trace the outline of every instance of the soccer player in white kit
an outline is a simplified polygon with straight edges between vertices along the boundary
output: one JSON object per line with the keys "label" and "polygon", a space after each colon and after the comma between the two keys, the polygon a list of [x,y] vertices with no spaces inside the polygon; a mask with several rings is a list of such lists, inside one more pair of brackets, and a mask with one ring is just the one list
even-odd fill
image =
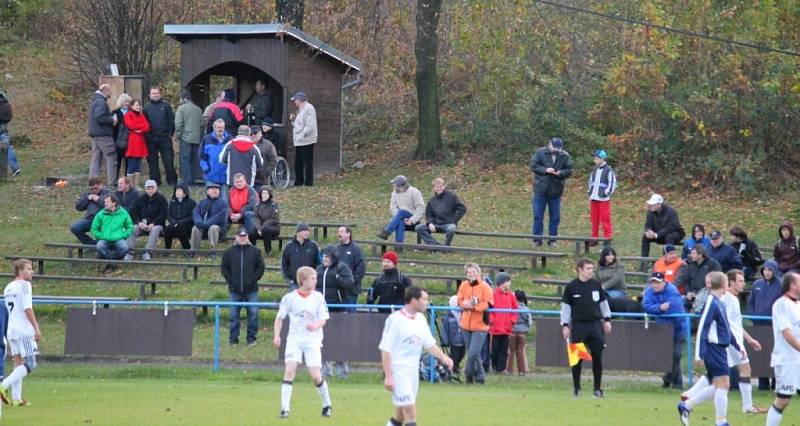
{"label": "soccer player in white kit", "polygon": [[419,369],[421,352],[423,348],[440,361],[450,370],[453,366],[453,362],[436,344],[424,315],[428,308],[429,303],[427,291],[417,286],[412,286],[405,290],[403,308],[391,314],[386,320],[379,348],[381,352],[383,370],[385,375],[384,387],[392,393],[392,400],[395,407],[394,416],[387,422],[387,426],[416,426],[416,407],[415,402],[419,384]]}
{"label": "soccer player in white kit", "polygon": [[322,378],[321,371],[322,364],[321,357],[321,350],[323,338],[323,328],[329,318],[329,312],[323,295],[315,290],[317,281],[317,275],[314,269],[309,267],[302,267],[297,270],[296,281],[300,287],[284,296],[281,301],[279,310],[274,323],[274,345],[279,349],[281,344],[281,331],[284,318],[290,317],[290,328],[286,339],[285,358],[285,372],[281,390],[281,408],[280,417],[285,419],[289,416],[294,377],[299,363],[304,362],[317,389],[323,406],[321,415],[328,418],[333,414],[327,382]]}
{"label": "soccer player in white kit", "polygon": [[800,275],[792,271],[783,276],[782,281],[783,296],[773,304],[772,313],[774,344],[771,360],[771,365],[774,369],[776,381],[776,397],[767,414],[766,426],[776,426],[780,424],[783,413],[789,403],[792,396],[797,393],[800,388],[800,301]]}
{"label": "soccer player in white kit", "polygon": [[[38,351],[37,342],[41,340],[41,333],[33,310],[32,301],[31,279],[33,274],[32,263],[27,258],[14,261],[15,279],[4,288],[4,300],[5,306],[8,311],[8,327],[6,336],[15,365],[13,372],[0,383],[0,397],[4,403],[16,406],[24,406],[28,404],[22,399],[22,379],[36,368],[36,355]],[[9,399],[9,389],[11,394]]]}

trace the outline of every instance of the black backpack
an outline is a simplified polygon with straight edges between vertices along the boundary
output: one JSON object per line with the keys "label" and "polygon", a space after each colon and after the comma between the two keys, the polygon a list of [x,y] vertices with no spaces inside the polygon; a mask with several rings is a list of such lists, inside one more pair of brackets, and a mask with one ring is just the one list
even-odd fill
{"label": "black backpack", "polygon": [[7,123],[11,121],[13,117],[12,107],[10,103],[4,94],[0,93],[0,123]]}

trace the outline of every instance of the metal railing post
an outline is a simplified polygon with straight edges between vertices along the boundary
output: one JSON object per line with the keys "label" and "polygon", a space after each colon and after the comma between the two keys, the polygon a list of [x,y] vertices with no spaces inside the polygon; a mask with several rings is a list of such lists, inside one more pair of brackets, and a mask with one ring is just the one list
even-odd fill
{"label": "metal railing post", "polygon": [[214,322],[214,347],[213,370],[215,373],[219,371],[220,351],[220,320],[221,310],[219,304],[215,305]]}

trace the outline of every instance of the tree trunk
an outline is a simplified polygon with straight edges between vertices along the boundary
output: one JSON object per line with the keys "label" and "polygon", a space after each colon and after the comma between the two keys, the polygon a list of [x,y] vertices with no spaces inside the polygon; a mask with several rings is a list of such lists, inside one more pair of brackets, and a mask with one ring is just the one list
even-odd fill
{"label": "tree trunk", "polygon": [[276,7],[277,21],[281,23],[287,23],[297,28],[302,30],[303,26],[304,8],[304,0],[276,0]]}
{"label": "tree trunk", "polygon": [[416,21],[417,35],[415,45],[416,67],[416,81],[418,100],[418,145],[415,156],[421,159],[429,159],[440,153],[443,146],[441,131],[438,90],[437,64],[438,60],[438,20],[441,7],[441,0],[418,0]]}

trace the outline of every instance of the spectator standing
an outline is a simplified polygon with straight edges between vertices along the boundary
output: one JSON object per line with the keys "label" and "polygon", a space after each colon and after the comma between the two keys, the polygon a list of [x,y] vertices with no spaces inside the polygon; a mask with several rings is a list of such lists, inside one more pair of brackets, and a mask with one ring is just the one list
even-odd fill
{"label": "spectator standing", "polygon": [[741,270],[743,266],[741,259],[737,251],[731,246],[724,242],[721,232],[717,231],[713,231],[711,234],[711,248],[708,252],[709,257],[714,258],[720,264],[722,272],[728,272],[729,270],[736,269]]}
{"label": "spectator standing", "polygon": [[457,294],[459,305],[462,309],[461,319],[460,323],[467,350],[467,360],[465,368],[466,383],[470,384],[474,382],[480,384],[485,384],[485,373],[483,364],[480,357],[489,329],[489,319],[485,312],[492,307],[494,303],[492,288],[482,280],[480,267],[476,264],[468,263],[465,267],[467,279],[461,283]]}
{"label": "spectator standing", "polygon": [[[221,272],[228,285],[230,302],[253,303],[258,303],[258,281],[264,273],[265,266],[259,250],[251,245],[248,238],[248,234],[245,230],[241,230],[236,234],[235,244],[226,250],[223,255],[221,265]],[[258,327],[258,306],[246,305],[248,319],[246,341],[249,346],[256,346]],[[241,306],[233,306],[230,310],[229,344],[234,345],[239,343],[240,316]]]}
{"label": "spectator standing", "polygon": [[124,208],[126,211],[130,212],[135,202],[143,194],[132,186],[131,180],[126,176],[118,178],[117,191],[113,192],[119,201],[120,207]]}
{"label": "spectator standing", "polygon": [[212,249],[216,248],[219,238],[223,236],[228,227],[228,205],[227,200],[220,198],[220,185],[212,182],[206,184],[206,190],[207,196],[197,204],[193,212],[193,225],[191,236],[191,250],[193,251],[198,249],[202,238],[208,238],[210,244]]}
{"label": "spectator standing", "polygon": [[277,166],[277,153],[275,147],[272,142],[266,139],[260,126],[251,126],[251,137],[262,158],[262,166],[257,169],[255,174],[254,185],[257,188],[270,184],[272,174]]}
{"label": "spectator standing", "polygon": [[605,246],[601,252],[596,277],[608,295],[609,298],[614,299],[628,298],[628,296],[625,279],[625,268],[618,258],[615,250],[609,246]]}
{"label": "spectator standing", "polygon": [[[658,272],[662,274],[665,282],[672,283],[676,283],[676,279],[680,268],[684,265],[684,261],[678,257],[676,247],[671,244],[666,244],[663,248],[664,255],[656,261],[653,267],[653,272]],[[685,293],[685,287],[682,292],[678,289],[681,294]]]}
{"label": "spectator standing", "polygon": [[130,215],[135,225],[133,231],[128,239],[128,245],[129,251],[125,256],[125,260],[133,260],[137,237],[147,233],[148,239],[141,259],[147,261],[151,260],[151,255],[150,250],[154,249],[157,243],[163,229],[166,224],[168,213],[168,202],[164,196],[158,190],[156,182],[148,179],[145,183],[145,194],[138,198],[131,210]]}
{"label": "spectator standing", "polygon": [[250,138],[251,131],[248,126],[243,125],[239,127],[237,137],[225,144],[219,156],[219,162],[227,166],[228,185],[233,185],[235,176],[240,173],[245,179],[247,185],[253,186],[258,168],[263,167],[263,160],[258,149]]}
{"label": "spectator standing", "polygon": [[442,346],[448,348],[450,357],[453,361],[453,373],[457,375],[460,374],[460,364],[465,355],[465,347],[462,332],[459,324],[460,320],[460,310],[458,310],[458,297],[454,295],[449,298],[449,306],[454,309],[448,310],[442,321],[442,329],[441,340]]}
{"label": "spectator standing", "polygon": [[410,185],[404,175],[399,175],[390,181],[394,189],[391,195],[389,212],[392,216],[391,221],[377,234],[378,238],[386,240],[390,234],[395,233],[395,240],[400,243],[404,242],[404,238],[407,227],[413,229],[415,225],[419,222],[425,210],[425,203],[421,192],[416,188]]}
{"label": "spectator standing", "polygon": [[[526,339],[532,325],[532,317],[530,313],[526,312],[519,312],[515,323],[512,329],[512,334],[510,342],[509,358],[506,371],[513,375],[515,360],[516,359],[517,372],[519,376],[525,376],[528,372],[528,366],[526,350]],[[527,308],[528,300],[527,296],[523,290],[515,290],[515,296],[520,308]]]}
{"label": "spectator standing", "polygon": [[13,111],[12,106],[6,93],[0,90],[0,144],[7,145],[7,160],[13,176],[17,176],[21,173],[21,169],[18,163],[16,153],[10,142],[11,138],[8,131],[8,124],[13,118]]}
{"label": "spectator standing", "polygon": [[758,246],[755,242],[750,239],[744,229],[738,226],[734,226],[729,231],[733,241],[731,245],[739,255],[743,264],[743,271],[747,281],[752,281],[756,271],[764,262],[762,255]]}
{"label": "spectator standing", "polygon": [[195,178],[200,177],[199,171],[198,147],[204,135],[203,130],[203,113],[201,109],[193,103],[191,93],[187,90],[181,91],[181,104],[177,109],[175,113],[175,138],[179,143],[181,180],[188,185],[194,185]]}
{"label": "spectator standing", "polygon": [[[549,210],[549,227],[548,231],[550,236],[557,236],[560,217],[561,197],[563,193],[566,180],[572,175],[573,167],[571,156],[563,149],[564,143],[561,138],[552,138],[545,147],[539,148],[533,155],[529,162],[529,167],[534,175],[533,197],[532,201],[533,219],[532,231],[533,235],[543,235],[543,224],[545,208]],[[533,240],[536,246],[542,246],[542,240]],[[549,240],[547,245],[556,246],[556,240]]]}
{"label": "spectator standing", "polygon": [[125,154],[127,149],[129,132],[124,122],[124,116],[129,111],[132,98],[126,93],[122,93],[117,99],[116,109],[112,113],[115,117],[115,124],[113,130],[113,138],[115,142],[118,168],[122,175],[127,174],[127,162],[125,161]]}
{"label": "spectator standing", "polygon": [[789,272],[795,272],[800,271],[800,252],[798,249],[797,238],[795,237],[793,225],[791,221],[785,220],[779,228],[779,241],[775,246],[773,252],[773,256],[777,263],[782,274]]}
{"label": "spectator standing", "polygon": [[[612,328],[610,315],[611,313],[606,296],[599,281],[594,278],[594,266],[591,260],[583,258],[577,262],[578,277],[567,284],[562,295],[561,313],[562,337],[570,343],[585,343],[591,354],[594,385],[593,396],[601,398],[604,394],[601,386],[603,369],[602,354],[605,347],[605,334],[609,334]],[[581,373],[582,359],[572,368],[573,390],[574,397],[580,396],[581,390],[580,379]]]}
{"label": "spectator standing", "polygon": [[293,144],[295,147],[295,186],[312,186],[314,177],[313,164],[313,156],[314,146],[317,142],[318,133],[316,112],[314,106],[308,102],[304,92],[299,91],[291,98],[298,110],[297,114],[291,114],[290,119],[293,124]]}
{"label": "spectator standing", "polygon": [[214,101],[207,105],[203,112],[203,123],[204,129],[207,129],[206,132],[207,133],[213,132],[212,127],[213,120],[210,119],[217,105],[224,100],[225,96],[225,92],[221,91],[217,96]]}
{"label": "spectator standing", "polygon": [[[413,285],[412,281],[398,270],[398,266],[399,258],[397,253],[393,251],[387,251],[382,257],[382,275],[374,280],[367,298],[367,304],[390,305],[401,305],[406,289]],[[384,313],[392,312],[387,308],[379,308],[378,311]]]}
{"label": "spectator standing", "polygon": [[709,252],[711,248],[711,241],[706,235],[706,231],[704,225],[700,224],[695,224],[692,229],[692,235],[684,241],[683,246],[682,259],[685,260],[688,258],[688,255],[692,248],[699,244],[703,245],[706,251]]}
{"label": "spectator standing", "polygon": [[232,134],[236,132],[239,125],[243,122],[244,118],[241,109],[235,104],[236,98],[235,92],[231,89],[226,89],[223,93],[223,100],[218,102],[214,105],[214,109],[210,117],[210,122],[214,122],[219,119],[223,120],[225,124],[225,128],[228,133]]}
{"label": "spectator standing", "polygon": [[253,218],[254,214],[254,210],[258,202],[256,191],[250,186],[248,186],[244,176],[240,173],[236,173],[233,178],[233,187],[230,188],[227,199],[229,206],[229,214],[228,219],[231,224],[239,224],[240,227],[244,227],[248,233],[255,232],[254,222]]}
{"label": "spectator standing", "polygon": [[[590,174],[589,181],[589,186],[591,233],[592,238],[599,238],[599,229],[602,225],[604,238],[609,239],[613,238],[613,229],[611,217],[611,203],[610,198],[616,189],[617,183],[615,172],[606,161],[608,155],[605,150],[600,149],[594,152],[593,161],[595,165]],[[597,245],[596,241],[588,243],[591,245]]]}
{"label": "spectator standing", "polygon": [[[337,305],[346,303],[352,298],[355,291],[355,286],[352,272],[348,266],[339,260],[338,250],[334,245],[329,245],[322,250],[322,264],[316,267],[316,271],[321,290],[318,286],[318,290],[322,293],[325,298],[326,304],[331,305]],[[348,361],[335,361],[335,367],[337,376],[341,379],[347,379],[349,372],[349,368]],[[333,375],[334,362],[329,361],[324,361],[322,372],[324,377],[329,377]],[[329,312],[346,312],[345,308],[336,308],[330,307]]]}
{"label": "spectator standing", "polygon": [[[344,263],[350,267],[354,277],[355,290],[346,303],[357,304],[362,290],[362,282],[366,273],[366,263],[361,249],[357,244],[352,241],[352,229],[348,226],[340,226],[337,231],[339,242],[337,246],[340,262]],[[355,312],[355,308],[351,308],[351,311]]]}
{"label": "spectator standing", "polygon": [[193,211],[196,206],[196,202],[192,198],[187,184],[183,183],[178,183],[175,188],[173,196],[169,203],[167,216],[168,222],[163,231],[164,235],[165,248],[171,249],[173,239],[178,238],[184,250],[189,250],[191,247],[190,239],[193,225]]}
{"label": "spectator standing", "polygon": [[278,155],[285,157],[286,155],[286,141],[283,135],[275,129],[274,123],[271,118],[266,118],[260,123],[262,128],[263,138],[264,138],[272,142],[276,150]]}
{"label": "spectator standing", "polygon": [[677,211],[669,205],[664,202],[664,198],[658,194],[653,194],[647,202],[648,210],[642,238],[641,251],[641,257],[649,257],[651,243],[664,244],[679,244],[686,234],[680,223]]}
{"label": "spectator standing", "polygon": [[142,112],[142,105],[140,100],[132,100],[130,112],[124,115],[124,124],[128,134],[128,142],[125,154],[127,165],[128,176],[132,181],[133,186],[138,188],[139,183],[142,170],[142,162],[144,158],[148,158],[150,153],[146,139],[150,131],[150,125],[146,117]]}
{"label": "spectator standing", "polygon": [[115,185],[118,176],[116,150],[114,135],[114,128],[117,118],[110,111],[107,101],[111,94],[111,86],[107,84],[101,84],[96,92],[92,95],[89,106],[88,133],[92,139],[91,150],[92,154],[89,173],[89,177],[99,177],[103,160],[105,160],[107,172],[107,183],[110,188]]}
{"label": "spectator standing", "polygon": [[273,109],[273,104],[272,97],[263,79],[258,79],[255,84],[255,92],[250,105],[252,105],[255,117],[256,123],[259,123],[268,118],[272,119]]}
{"label": "spectator standing", "polygon": [[281,268],[283,277],[291,290],[295,289],[300,285],[295,280],[299,268],[305,266],[315,269],[321,262],[319,250],[317,243],[310,239],[310,231],[308,226],[304,221],[297,224],[295,232],[295,239],[285,245],[281,258]]}
{"label": "spectator standing", "polygon": [[[513,328],[518,316],[517,312],[491,312],[490,316],[491,362],[492,367],[496,373],[502,373],[506,370],[508,359],[510,338],[513,332]],[[506,272],[501,272],[497,274],[495,282],[496,287],[493,292],[494,309],[519,309],[517,300],[514,294],[511,290],[512,281],[510,276]]]}
{"label": "spectator standing", "polygon": [[174,152],[172,140],[175,130],[175,122],[173,110],[169,103],[162,99],[160,87],[151,87],[149,94],[150,101],[144,108],[144,113],[150,125],[150,131],[146,136],[146,140],[148,152],[149,179],[156,181],[157,184],[161,185],[161,175],[159,167],[159,155],[164,166],[167,183],[173,186],[177,183],[177,175],[174,163]]}
{"label": "spectator standing", "polygon": [[217,119],[213,124],[213,130],[203,138],[199,153],[200,163],[205,183],[214,183],[220,185],[223,189],[227,189],[228,174],[226,165],[221,163],[219,157],[227,143],[232,139],[229,133],[225,129],[225,122],[221,119]]}
{"label": "spectator standing", "polygon": [[[128,251],[128,245],[126,241],[133,231],[133,223],[128,213],[123,209],[119,208],[118,201],[112,193],[104,198],[104,209],[97,213],[92,221],[91,232],[97,240],[96,249],[100,258],[118,260],[123,258]],[[114,268],[112,265],[106,265],[106,272]]]}
{"label": "spectator standing", "polygon": [[645,290],[642,302],[642,306],[645,313],[656,316],[656,323],[673,324],[673,340],[672,369],[662,377],[664,387],[683,388],[681,365],[681,359],[686,339],[685,319],[681,317],[664,318],[662,315],[685,313],[684,305],[681,295],[675,286],[666,280],[664,274],[660,272],[654,272],[649,279],[649,285]]}
{"label": "spectator standing", "polygon": [[262,239],[265,252],[268,256],[272,250],[272,241],[277,239],[280,234],[280,216],[279,205],[274,199],[272,188],[268,185],[263,185],[259,191],[259,202],[253,211],[253,228],[249,238],[252,244],[256,243],[257,239]]}
{"label": "spectator standing", "polygon": [[721,271],[721,265],[715,260],[707,256],[705,249],[702,245],[696,245],[690,252],[688,261],[681,267],[673,284],[680,290],[681,294],[685,294],[688,302],[693,302],[697,293],[706,286],[706,275],[715,271]]}
{"label": "spectator standing", "polygon": [[[782,296],[781,281],[782,276],[777,264],[774,260],[771,259],[765,262],[761,270],[761,278],[755,281],[752,286],[747,303],[747,315],[771,316],[774,303]],[[759,390],[767,391],[774,387],[775,380],[768,377],[759,377]],[[772,326],[772,320],[752,320],[753,325],[758,326]]]}
{"label": "spectator standing", "polygon": [[80,195],[75,204],[75,210],[85,212],[84,218],[72,223],[70,227],[71,232],[77,237],[82,244],[95,246],[98,242],[88,235],[94,218],[97,213],[104,208],[104,200],[109,193],[102,183],[102,180],[98,177],[93,177],[88,180],[89,190]]}
{"label": "spectator standing", "polygon": [[417,224],[415,230],[425,244],[434,245],[439,245],[438,241],[432,237],[431,233],[438,232],[445,232],[445,245],[450,246],[456,230],[457,224],[467,211],[466,207],[457,195],[446,189],[445,183],[444,179],[437,177],[432,181],[433,189],[433,195],[429,200],[425,209],[426,224]]}

